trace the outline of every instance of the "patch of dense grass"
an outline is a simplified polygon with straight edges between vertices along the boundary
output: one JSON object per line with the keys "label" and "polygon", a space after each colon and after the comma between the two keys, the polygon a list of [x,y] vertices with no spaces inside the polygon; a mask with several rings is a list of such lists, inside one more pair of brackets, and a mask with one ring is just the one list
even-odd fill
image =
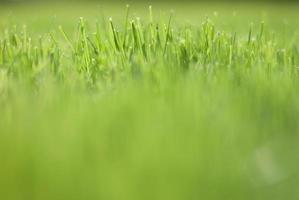
{"label": "patch of dense grass", "polygon": [[[299,153],[298,140],[299,95],[297,91],[299,59],[298,39],[296,33],[286,35],[271,30],[267,23],[261,22],[257,25],[249,24],[247,34],[240,33],[236,30],[226,31],[220,29],[208,18],[198,25],[181,24],[174,20],[172,15],[166,20],[155,20],[150,7],[148,19],[132,18],[128,6],[123,22],[102,19],[95,23],[89,23],[81,17],[74,32],[66,30],[63,25],[40,35],[31,33],[26,26],[2,25],[0,31],[0,199],[190,199],[299,199],[299,193],[296,189],[299,182],[297,153]],[[285,31],[295,30],[281,24]]]}

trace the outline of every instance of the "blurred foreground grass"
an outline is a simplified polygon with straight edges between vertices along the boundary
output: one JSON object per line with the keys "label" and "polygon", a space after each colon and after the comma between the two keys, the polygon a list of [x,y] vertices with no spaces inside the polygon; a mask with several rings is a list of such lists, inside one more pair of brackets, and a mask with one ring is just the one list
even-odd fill
{"label": "blurred foreground grass", "polygon": [[[299,182],[297,154],[299,150],[298,141],[299,137],[298,48],[298,25],[296,7],[256,5],[174,5],[175,14],[169,27],[168,21],[170,6],[161,4],[155,6],[153,23],[144,4],[133,7],[130,16],[136,21],[124,25],[126,13],[123,5],[104,5],[102,10],[94,5],[60,5],[3,7],[1,11],[0,102],[0,199],[12,200],[83,199],[170,199],[174,200],[193,199],[299,199],[299,193],[297,189]],[[112,24],[118,32],[114,32],[108,19],[111,15],[113,19]],[[88,21],[77,22],[81,15]],[[27,24],[26,32],[21,25]],[[95,25],[98,19],[99,28]]]}

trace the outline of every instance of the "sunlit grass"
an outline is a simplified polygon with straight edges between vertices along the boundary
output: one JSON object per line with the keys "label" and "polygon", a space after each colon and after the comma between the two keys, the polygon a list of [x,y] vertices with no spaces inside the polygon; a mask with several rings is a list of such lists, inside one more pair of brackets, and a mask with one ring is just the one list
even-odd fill
{"label": "sunlit grass", "polygon": [[[296,21],[289,16],[289,22],[278,21],[264,17],[250,24],[244,13],[236,20],[234,15],[225,17],[225,22],[221,23],[221,14],[217,13],[187,22],[171,12],[159,17],[152,7],[138,16],[128,6],[123,12],[123,19],[99,15],[92,20],[78,17],[77,22],[69,19],[42,24],[43,29],[36,24],[19,25],[20,18],[13,19],[16,23],[3,23],[0,28],[0,199],[9,199],[160,199],[299,199],[298,182],[298,130],[299,105],[298,80],[299,54]],[[256,11],[247,11],[249,16],[255,16]],[[296,15],[289,12],[286,16]]]}

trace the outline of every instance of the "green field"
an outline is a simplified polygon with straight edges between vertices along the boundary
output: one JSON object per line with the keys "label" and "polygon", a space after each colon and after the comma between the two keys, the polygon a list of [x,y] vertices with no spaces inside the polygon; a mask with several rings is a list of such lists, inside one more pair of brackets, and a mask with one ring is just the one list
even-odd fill
{"label": "green field", "polygon": [[299,5],[273,4],[163,4],[154,3],[152,8],[144,4],[133,4],[129,7],[121,4],[61,4],[0,5],[0,199],[7,200],[215,200],[282,200],[299,200],[299,94],[298,90],[299,84]]}

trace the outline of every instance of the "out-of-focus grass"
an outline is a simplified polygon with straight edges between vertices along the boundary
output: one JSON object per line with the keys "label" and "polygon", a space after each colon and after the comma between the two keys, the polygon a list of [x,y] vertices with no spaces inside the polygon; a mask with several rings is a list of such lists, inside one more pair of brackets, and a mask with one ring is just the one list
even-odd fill
{"label": "out-of-focus grass", "polygon": [[1,109],[1,134],[0,157],[1,197],[5,199],[196,199],[200,198],[211,199],[281,199],[285,196],[289,199],[297,199],[298,171],[298,161],[296,157],[299,151],[297,143],[298,137],[298,93],[293,92],[295,83],[278,76],[269,81],[261,81],[252,77],[242,81],[242,87],[222,81],[207,84],[200,80],[188,79],[183,83],[168,85],[161,94],[133,86],[126,86],[115,94],[102,94],[106,96],[89,96],[71,95],[66,91],[47,88],[37,96],[19,95]]}
{"label": "out-of-focus grass", "polygon": [[[16,52],[0,65],[0,199],[14,200],[67,199],[171,199],[175,200],[190,199],[298,199],[298,140],[299,95],[297,91],[298,82],[297,19],[296,7],[260,5],[236,5],[231,7],[227,5],[172,5],[176,11],[171,27],[174,31],[174,39],[170,41],[167,51],[163,54],[164,46],[158,47],[145,58],[141,47],[137,45],[132,58],[125,58],[124,66],[128,66],[127,72],[119,69],[121,53],[116,50],[111,30],[102,25],[100,42],[102,51],[99,57],[91,51],[86,53],[85,37],[76,38],[77,20],[80,15],[89,20],[88,34],[93,32],[96,19],[113,17],[114,26],[123,31],[125,11],[122,5],[104,5],[102,10],[93,5],[59,5],[45,6],[1,7],[1,35],[3,39],[14,35],[12,24],[27,24],[28,36],[32,36],[32,46],[38,44],[38,35],[56,36],[58,41],[45,42],[43,48],[49,49],[50,61],[57,59],[50,56],[58,52],[61,57],[59,66],[64,73],[53,72],[50,64],[19,43],[11,49]],[[94,57],[100,64],[86,67],[91,69],[104,66],[108,72],[102,76],[108,79],[115,76],[119,79],[102,85],[100,80],[90,88],[86,86],[88,71],[76,72],[75,68],[83,68],[75,58]],[[166,37],[170,5],[154,5],[154,19],[163,26],[162,32]],[[203,24],[206,20],[206,14],[216,25],[216,29],[222,34],[218,47],[211,35],[201,38]],[[147,6],[137,5],[132,8],[131,15],[141,16],[141,20],[148,21]],[[74,53],[59,31],[61,24],[73,44],[78,44],[78,50]],[[238,35],[236,45],[229,51],[229,35],[233,36],[236,31]],[[265,22],[264,39],[258,38],[261,28],[261,21]],[[248,41],[248,30],[252,21],[252,38]],[[187,62],[191,64],[189,70],[180,70]],[[28,62],[36,56],[38,60],[36,65]],[[184,46],[187,53],[194,52],[194,58],[184,54]],[[185,35],[179,35],[176,30],[186,30]],[[150,31],[143,25],[137,31]],[[209,51],[218,52],[217,56],[209,55]],[[121,39],[124,33],[120,32],[117,38]],[[134,46],[133,35],[129,43]],[[129,55],[130,47],[123,52]],[[205,40],[210,46],[202,46]],[[209,31],[215,26],[208,25]],[[27,71],[22,71],[23,67],[28,67]],[[135,33],[129,28],[130,34]],[[25,43],[31,44],[26,38]]]}
{"label": "out-of-focus grass", "polygon": [[[213,22],[219,27],[227,30],[232,31],[232,28],[237,30],[248,31],[248,24],[253,23],[258,23],[262,20],[266,22],[272,28],[281,29],[283,24],[288,26],[291,25],[298,26],[298,4],[279,4],[275,3],[271,4],[265,3],[217,3],[180,3],[176,2],[170,3],[152,3],[155,18],[168,18],[170,11],[174,11],[174,20],[186,24],[199,25],[206,17],[213,18]],[[14,23],[32,25],[31,29],[41,31],[48,31],[54,28],[59,24],[72,28],[74,23],[79,17],[83,17],[92,23],[97,19],[113,17],[116,20],[124,21],[126,3],[90,3],[75,3],[71,4],[61,3],[57,3],[23,4],[1,5],[0,9],[1,23]],[[143,3],[135,3],[131,5],[131,15],[140,17],[147,20],[148,14],[148,5]]]}

